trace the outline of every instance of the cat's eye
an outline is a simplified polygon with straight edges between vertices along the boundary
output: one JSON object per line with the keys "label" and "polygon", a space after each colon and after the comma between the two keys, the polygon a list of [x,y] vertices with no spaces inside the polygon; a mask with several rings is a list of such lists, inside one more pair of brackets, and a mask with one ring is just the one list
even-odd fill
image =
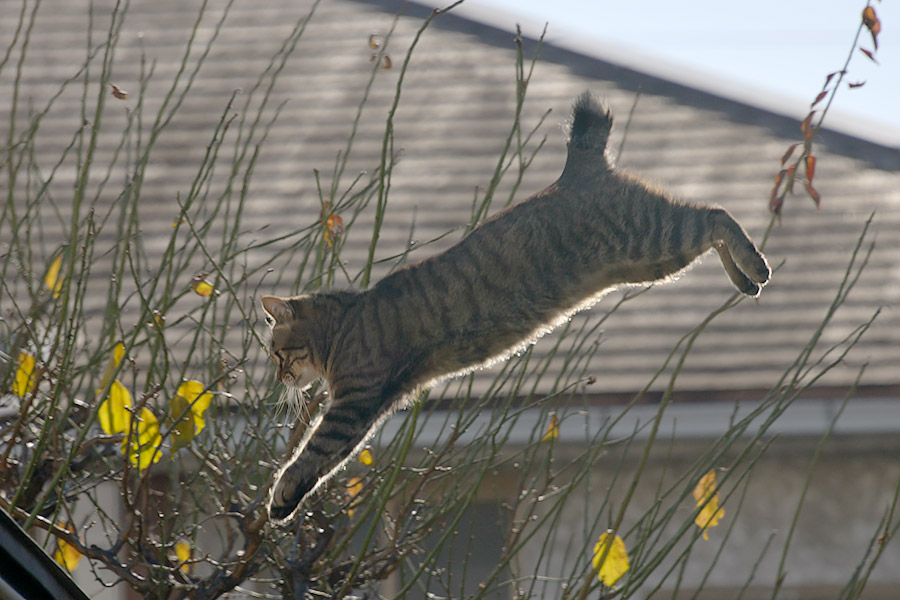
{"label": "cat's eye", "polygon": [[294,356],[292,357],[296,360],[306,361],[309,357],[309,351],[307,346],[295,346],[291,347],[285,347],[280,350],[280,352],[291,352]]}

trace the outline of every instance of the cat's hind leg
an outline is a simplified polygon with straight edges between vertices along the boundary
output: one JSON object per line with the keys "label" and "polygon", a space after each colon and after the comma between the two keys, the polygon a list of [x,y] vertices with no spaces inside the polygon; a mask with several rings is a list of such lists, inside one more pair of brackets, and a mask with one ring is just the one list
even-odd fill
{"label": "cat's hind leg", "polygon": [[721,262],[728,276],[737,289],[743,294],[752,297],[757,297],[761,290],[761,286],[755,282],[750,280],[748,276],[737,266],[728,248],[724,242],[716,242],[713,247],[717,252]]}

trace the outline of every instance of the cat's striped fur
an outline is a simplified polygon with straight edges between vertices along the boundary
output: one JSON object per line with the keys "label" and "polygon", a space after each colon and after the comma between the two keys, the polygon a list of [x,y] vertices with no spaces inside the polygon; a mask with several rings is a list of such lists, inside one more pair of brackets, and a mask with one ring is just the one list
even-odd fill
{"label": "cat's striped fur", "polygon": [[770,276],[769,265],[739,224],[722,208],[692,205],[675,199],[632,174],[613,168],[605,153],[612,122],[610,112],[586,92],[575,104],[565,169],[557,181],[531,198],[496,214],[447,251],[394,272],[366,291],[319,292],[294,298],[264,297],[262,302],[273,329],[270,352],[278,367],[278,380],[302,388],[317,378],[324,378],[330,397],[294,454],[278,474],[268,506],[272,519],[289,519],[299,504],[352,456],[378,424],[419,390],[438,380],[504,357],[552,328],[574,312],[590,305],[616,285],[654,282],[674,275],[710,249],[716,250],[732,283],[744,294],[756,297]]}

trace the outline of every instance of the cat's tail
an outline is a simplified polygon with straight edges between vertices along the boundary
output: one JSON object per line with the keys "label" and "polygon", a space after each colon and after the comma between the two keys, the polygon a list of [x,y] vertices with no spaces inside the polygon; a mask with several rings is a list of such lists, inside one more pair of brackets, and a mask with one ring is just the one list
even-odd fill
{"label": "cat's tail", "polygon": [[588,90],[576,99],[573,109],[573,120],[571,125],[568,145],[570,151],[575,150],[598,157],[604,157],[613,122],[612,114],[607,106],[595,97]]}

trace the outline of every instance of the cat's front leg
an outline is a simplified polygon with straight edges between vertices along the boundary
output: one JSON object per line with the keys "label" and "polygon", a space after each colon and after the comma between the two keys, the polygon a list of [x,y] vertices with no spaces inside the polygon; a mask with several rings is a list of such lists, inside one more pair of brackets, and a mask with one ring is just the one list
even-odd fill
{"label": "cat's front leg", "polygon": [[326,481],[354,456],[381,419],[388,415],[395,403],[377,393],[371,394],[356,393],[351,397],[336,397],[313,423],[292,458],[279,472],[269,500],[269,514],[274,521],[286,522],[290,520],[300,504],[316,489]]}
{"label": "cat's front leg", "polygon": [[268,510],[271,518],[277,521],[286,521],[296,509],[300,503],[316,486],[319,479],[318,470],[313,462],[301,454],[285,466],[277,477],[276,482],[270,497]]}

